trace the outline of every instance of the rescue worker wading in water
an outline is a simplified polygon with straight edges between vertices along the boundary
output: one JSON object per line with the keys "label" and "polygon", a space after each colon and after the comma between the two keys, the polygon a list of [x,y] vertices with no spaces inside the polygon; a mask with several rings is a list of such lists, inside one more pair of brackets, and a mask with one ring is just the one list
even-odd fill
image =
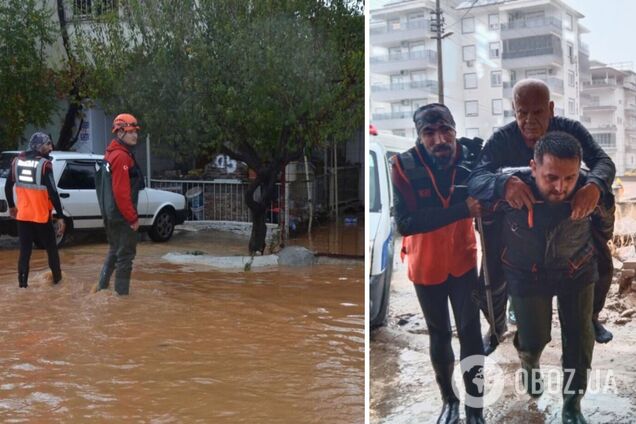
{"label": "rescue worker wading in water", "polygon": [[[418,108],[413,117],[418,135],[416,145],[405,153],[392,157],[392,178],[397,226],[403,238],[402,257],[408,256],[408,277],[413,283],[428,328],[430,340],[430,356],[443,402],[443,407],[437,423],[459,423],[459,401],[453,386],[453,374],[455,359],[451,343],[452,333],[448,305],[450,299],[460,344],[460,358],[483,354],[478,305],[471,299],[471,292],[477,289],[476,244],[472,217],[481,216],[481,204],[455,187],[464,183],[470,171],[462,165],[465,158],[462,146],[457,143],[454,120],[448,108],[441,104],[429,104]],[[481,401],[484,387],[478,388],[473,382],[480,367],[469,370],[462,370],[466,393]],[[484,423],[482,408],[466,406],[466,423]]]}
{"label": "rescue worker wading in water", "polygon": [[138,131],[139,127],[136,118],[129,114],[120,114],[114,119],[112,131],[116,138],[107,147],[104,158],[104,163],[97,172],[96,179],[96,190],[109,244],[109,250],[102,269],[95,291],[108,288],[110,277],[115,271],[115,292],[120,295],[129,295],[130,278],[133,260],[136,254],[136,249],[139,224],[137,210],[137,206],[139,191],[145,187],[141,170],[136,161],[132,150],[137,143]]}
{"label": "rescue worker wading in water", "polygon": [[[54,206],[57,214],[58,234],[62,235],[65,230],[65,225],[62,207],[55,183],[52,166],[49,155],[53,148],[52,140],[49,136],[41,132],[35,132],[30,139],[28,150],[16,157],[12,164],[12,170],[7,179],[5,186],[5,194],[10,210],[10,215],[17,220],[20,249],[18,265],[18,273],[19,287],[28,288],[29,265],[33,244],[37,240],[47,251],[48,263],[51,270],[53,283],[57,284],[62,278],[59,256],[53,224],[51,220],[51,212]],[[17,209],[14,200],[13,191],[14,185],[17,198]]]}

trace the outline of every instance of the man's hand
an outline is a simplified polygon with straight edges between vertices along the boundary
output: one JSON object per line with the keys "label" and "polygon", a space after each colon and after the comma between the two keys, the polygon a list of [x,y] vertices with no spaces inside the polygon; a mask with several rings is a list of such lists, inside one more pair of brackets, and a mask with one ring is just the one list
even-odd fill
{"label": "man's hand", "polygon": [[9,208],[9,213],[11,217],[15,219],[17,216],[17,208],[15,207],[11,208]]}
{"label": "man's hand", "polygon": [[134,231],[138,231],[139,226],[139,222],[137,220],[135,223],[130,225],[130,228]]}
{"label": "man's hand", "polygon": [[468,207],[469,211],[471,217],[478,217],[482,216],[483,212],[482,207],[478,200],[474,198],[469,196],[466,200],[466,203]]}
{"label": "man's hand", "polygon": [[524,206],[530,211],[531,211],[536,200],[530,187],[519,178],[515,176],[511,176],[505,184],[505,193],[504,198],[510,205],[512,207],[516,209],[520,209]]}
{"label": "man's hand", "polygon": [[582,219],[588,216],[593,212],[597,205],[600,197],[601,192],[599,187],[593,183],[588,183],[576,192],[572,201],[572,208],[571,219],[576,220]]}
{"label": "man's hand", "polygon": [[65,222],[63,218],[58,218],[57,221],[57,232],[56,230],[57,236],[61,236],[64,234],[66,227]]}

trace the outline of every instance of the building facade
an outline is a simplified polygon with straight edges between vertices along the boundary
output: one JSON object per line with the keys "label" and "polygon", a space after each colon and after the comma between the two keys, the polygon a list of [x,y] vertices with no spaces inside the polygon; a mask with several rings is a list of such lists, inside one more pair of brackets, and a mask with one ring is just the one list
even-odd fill
{"label": "building facade", "polygon": [[[543,79],[550,86],[556,114],[576,119],[581,117],[579,90],[581,77],[589,74],[589,51],[579,38],[587,31],[579,22],[583,15],[560,0],[479,0],[459,2],[441,2],[446,22],[445,31],[454,33],[443,41],[443,55],[445,102],[453,111],[460,135],[487,138],[498,128],[514,119],[511,101],[512,87],[516,81],[528,77]],[[437,52],[435,40],[431,38],[431,13],[435,7],[435,1],[397,0],[371,12],[370,38],[372,54],[370,61],[371,76],[371,120],[379,130],[410,137],[415,136],[411,119],[412,113],[419,105],[437,100]]]}

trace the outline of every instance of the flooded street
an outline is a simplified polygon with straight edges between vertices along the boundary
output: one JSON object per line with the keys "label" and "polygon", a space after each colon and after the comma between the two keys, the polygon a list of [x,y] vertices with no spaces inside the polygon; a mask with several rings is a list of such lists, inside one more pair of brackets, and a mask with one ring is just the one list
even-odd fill
{"label": "flooded street", "polygon": [[29,289],[18,289],[16,267],[18,254],[16,239],[4,237],[0,241],[0,305],[2,324],[0,328],[0,422],[40,422],[257,423],[364,423],[364,282],[362,261],[297,268],[268,268],[244,272],[225,272],[202,266],[166,264],[160,257],[169,252],[201,251],[213,255],[241,255],[246,251],[247,240],[230,233],[215,231],[180,231],[165,245],[143,240],[138,246],[129,297],[118,298],[111,290],[91,293],[107,249],[102,236],[79,241],[59,250],[65,278],[59,287],[47,284],[45,252],[36,250],[31,261]]}
{"label": "flooded street", "polygon": [[[406,264],[396,263],[392,284],[388,325],[371,333],[370,352],[370,423],[377,424],[435,423],[441,409],[441,399],[430,362],[428,332],[412,283],[406,278]],[[636,322],[620,317],[622,312],[636,307],[636,292],[621,298],[616,295],[617,284],[613,284],[606,305],[600,317],[614,334],[614,340],[605,345],[595,345],[588,391],[582,402],[583,413],[590,424],[603,423],[633,423],[636,415],[636,364],[634,350],[636,343]],[[556,312],[553,316],[552,341],[546,346],[541,359],[542,371],[547,387],[543,395],[536,401],[521,392],[517,371],[520,363],[510,335],[489,358],[494,362],[486,362],[485,377],[486,397],[490,388],[499,387],[503,390],[493,403],[483,411],[487,423],[523,424],[561,423],[561,336]],[[453,326],[453,349],[459,362],[459,343]],[[460,376],[456,367],[455,376],[457,386],[461,388]],[[482,335],[488,329],[482,314]],[[463,402],[459,414],[465,416]]]}

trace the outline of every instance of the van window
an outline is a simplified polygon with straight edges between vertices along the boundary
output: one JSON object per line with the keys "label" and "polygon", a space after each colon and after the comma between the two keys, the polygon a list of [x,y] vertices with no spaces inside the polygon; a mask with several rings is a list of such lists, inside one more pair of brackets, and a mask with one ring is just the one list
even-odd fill
{"label": "van window", "polygon": [[378,168],[377,157],[374,151],[369,151],[369,177],[370,181],[369,190],[369,206],[370,204],[369,212],[381,212],[381,204],[379,182]]}
{"label": "van window", "polygon": [[96,165],[95,161],[68,161],[58,183],[59,188],[66,189],[77,189],[90,190],[95,189],[95,183]]}
{"label": "van window", "polygon": [[3,152],[5,153],[0,154],[0,178],[7,178],[11,171],[11,167],[13,159],[17,156],[17,153],[9,153]]}

